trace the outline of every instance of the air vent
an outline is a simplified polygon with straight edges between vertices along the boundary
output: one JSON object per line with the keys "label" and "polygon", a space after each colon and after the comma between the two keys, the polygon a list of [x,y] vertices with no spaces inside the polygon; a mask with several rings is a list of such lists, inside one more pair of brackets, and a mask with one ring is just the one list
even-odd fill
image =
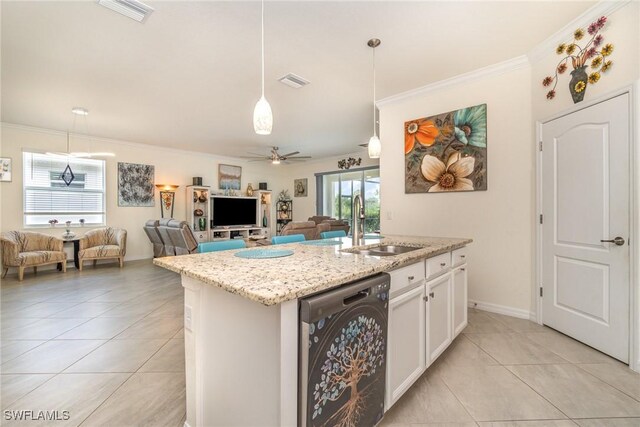
{"label": "air vent", "polygon": [[311,82],[299,76],[292,73],[290,73],[277,80],[286,85],[297,89],[307,85]]}
{"label": "air vent", "polygon": [[98,4],[121,14],[138,22],[144,22],[154,9],[136,0],[98,0]]}

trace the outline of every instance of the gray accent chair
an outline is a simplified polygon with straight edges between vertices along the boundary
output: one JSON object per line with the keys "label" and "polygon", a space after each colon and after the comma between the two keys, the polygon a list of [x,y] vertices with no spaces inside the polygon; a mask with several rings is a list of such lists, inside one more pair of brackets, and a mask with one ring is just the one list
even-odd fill
{"label": "gray accent chair", "polygon": [[166,226],[169,238],[170,238],[175,255],[184,255],[198,252],[198,242],[189,224],[185,221],[169,220]]}
{"label": "gray accent chair", "polygon": [[159,220],[148,220],[145,224],[143,228],[153,246],[154,258],[166,256],[165,248],[165,244],[162,238],[158,229],[159,224]]}
{"label": "gray accent chair", "polygon": [[303,234],[306,240],[315,240],[319,239],[319,235],[317,227],[315,221],[305,221],[293,222],[293,221],[286,224],[283,228],[280,233],[282,236],[298,234]]}

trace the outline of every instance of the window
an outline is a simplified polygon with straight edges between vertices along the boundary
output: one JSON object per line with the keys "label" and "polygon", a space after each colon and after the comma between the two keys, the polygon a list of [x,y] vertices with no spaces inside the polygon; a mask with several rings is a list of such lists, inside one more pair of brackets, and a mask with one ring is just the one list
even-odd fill
{"label": "window", "polygon": [[316,174],[317,192],[318,197],[317,206],[317,214],[330,216],[347,221],[351,226],[352,216],[353,197],[358,194],[364,195],[363,200],[365,211],[365,220],[364,229],[366,233],[379,231],[380,225],[380,181],[379,168],[368,168],[334,173]]}
{"label": "window", "polygon": [[[44,154],[23,152],[23,184],[24,194],[23,201],[24,223],[26,227],[48,225],[48,221],[55,218],[61,225],[68,221],[78,223],[80,219],[84,219],[86,224],[93,225],[105,224],[105,162],[101,160],[78,158]],[[68,187],[61,178],[61,175],[67,165],[67,160],[75,176],[74,180]]]}

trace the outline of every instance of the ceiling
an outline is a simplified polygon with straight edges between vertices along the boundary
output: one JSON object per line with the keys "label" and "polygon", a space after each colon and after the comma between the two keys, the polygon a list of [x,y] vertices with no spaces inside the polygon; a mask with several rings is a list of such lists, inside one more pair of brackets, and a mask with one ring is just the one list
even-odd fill
{"label": "ceiling", "polygon": [[[2,2],[2,121],[59,130],[73,130],[71,106],[83,106],[90,110],[88,124],[90,135],[232,156],[244,156],[247,151],[268,153],[268,147],[276,144],[284,150],[320,157],[351,153],[372,135],[372,56],[366,40],[377,36],[383,42],[376,52],[379,99],[521,55],[591,6],[595,2],[397,2],[267,1],[265,8],[266,94],[274,113],[274,131],[269,137],[254,134],[252,124],[253,108],[260,95],[260,2],[251,1],[213,2],[147,1],[155,10],[143,25],[98,5],[95,1],[69,2]],[[295,90],[276,81],[290,71],[311,81],[311,85]]]}

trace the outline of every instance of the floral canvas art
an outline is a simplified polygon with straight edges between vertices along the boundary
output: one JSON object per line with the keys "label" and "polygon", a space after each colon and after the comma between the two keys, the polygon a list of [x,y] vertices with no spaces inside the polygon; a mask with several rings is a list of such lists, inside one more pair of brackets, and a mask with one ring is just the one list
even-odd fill
{"label": "floral canvas art", "polygon": [[405,174],[405,193],[478,191],[487,190],[487,105],[483,104],[405,122],[404,130]]}

